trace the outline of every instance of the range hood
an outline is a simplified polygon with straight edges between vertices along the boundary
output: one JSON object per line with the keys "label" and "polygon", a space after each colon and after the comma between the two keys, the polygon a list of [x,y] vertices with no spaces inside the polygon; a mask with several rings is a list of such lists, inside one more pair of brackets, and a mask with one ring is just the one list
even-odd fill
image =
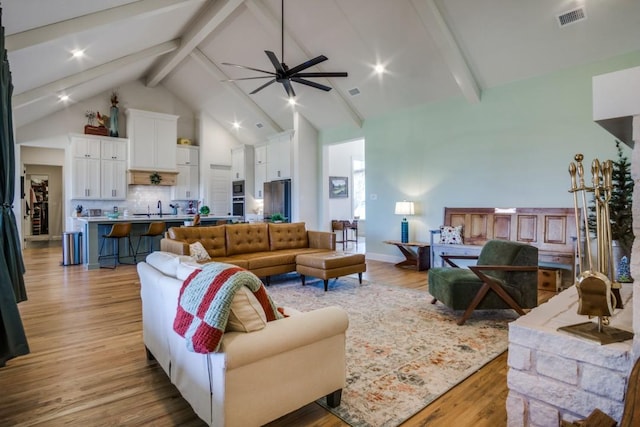
{"label": "range hood", "polygon": [[131,185],[175,186],[177,181],[178,172],[157,171],[141,170],[128,170],[128,184]]}

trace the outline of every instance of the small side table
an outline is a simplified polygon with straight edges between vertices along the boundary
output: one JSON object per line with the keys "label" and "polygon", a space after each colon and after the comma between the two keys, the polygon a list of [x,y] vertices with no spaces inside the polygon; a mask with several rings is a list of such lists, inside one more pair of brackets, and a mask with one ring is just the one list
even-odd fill
{"label": "small side table", "polygon": [[421,271],[430,269],[430,255],[429,251],[430,243],[410,242],[404,243],[400,241],[388,240],[382,242],[384,243],[394,245],[398,248],[405,257],[405,260],[394,265],[398,267],[411,266],[415,266],[416,270]]}

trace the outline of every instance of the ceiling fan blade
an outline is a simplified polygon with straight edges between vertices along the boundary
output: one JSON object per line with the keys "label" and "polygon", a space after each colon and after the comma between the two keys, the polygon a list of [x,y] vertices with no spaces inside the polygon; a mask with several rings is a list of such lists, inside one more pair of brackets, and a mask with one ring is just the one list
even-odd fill
{"label": "ceiling fan blade", "polygon": [[253,77],[241,78],[231,79],[221,80],[221,82],[233,82],[245,80],[263,79],[270,78],[274,78],[271,76],[262,76],[258,77]]}
{"label": "ceiling fan blade", "polygon": [[305,62],[300,64],[297,66],[292,68],[288,71],[289,75],[292,75],[297,73],[301,71],[325,61],[329,58],[325,57],[327,56],[321,55],[317,57]]}
{"label": "ceiling fan blade", "polygon": [[292,77],[291,80],[296,82],[302,84],[326,91],[330,91],[332,88],[315,82],[299,78],[300,77]]}
{"label": "ceiling fan blade", "polygon": [[250,92],[250,94],[254,94],[272,84],[277,80],[275,79],[273,79],[268,82],[254,90],[255,91]]}
{"label": "ceiling fan blade", "polygon": [[311,77],[347,77],[349,73],[345,72],[312,72],[308,73],[297,73],[291,76],[308,78]]}
{"label": "ceiling fan blade", "polygon": [[276,71],[284,74],[286,72],[285,71],[282,64],[281,64],[277,58],[277,57],[274,52],[265,50],[265,52],[268,57],[272,63]]}
{"label": "ceiling fan blade", "polygon": [[289,98],[296,97],[296,95],[292,85],[291,86],[291,82],[287,79],[285,79],[280,82],[282,83]]}
{"label": "ceiling fan blade", "polygon": [[222,63],[222,65],[232,66],[235,67],[264,73],[272,75],[275,75],[275,73],[271,71],[267,71],[251,67],[236,64],[228,63]]}

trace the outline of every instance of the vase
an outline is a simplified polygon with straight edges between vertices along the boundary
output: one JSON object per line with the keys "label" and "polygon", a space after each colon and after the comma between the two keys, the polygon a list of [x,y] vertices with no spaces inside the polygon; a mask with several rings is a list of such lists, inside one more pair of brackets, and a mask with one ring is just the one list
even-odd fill
{"label": "vase", "polygon": [[118,112],[119,110],[117,106],[113,105],[112,106],[110,110],[110,117],[109,136],[113,137],[117,137],[119,136],[118,131]]}

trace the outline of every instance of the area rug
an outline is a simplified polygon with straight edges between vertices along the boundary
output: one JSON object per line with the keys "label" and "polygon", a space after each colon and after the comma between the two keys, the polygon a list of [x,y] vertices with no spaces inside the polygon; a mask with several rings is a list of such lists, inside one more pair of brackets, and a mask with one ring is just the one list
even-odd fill
{"label": "area rug", "polygon": [[268,292],[277,305],[292,307],[304,312],[334,304],[345,309],[349,316],[346,347],[347,355],[347,385],[343,391],[341,405],[337,408],[328,408],[324,399],[318,400],[321,405],[352,426],[375,427],[397,426],[425,407],[431,402],[506,350],[508,346],[508,323],[517,317],[511,310],[478,311],[461,327],[455,323],[461,312],[453,312],[441,304],[431,305],[431,297],[427,292],[364,282],[361,286],[356,279],[348,277],[330,281],[329,292],[324,292],[322,280],[308,280],[304,288],[296,275],[272,282]]}

